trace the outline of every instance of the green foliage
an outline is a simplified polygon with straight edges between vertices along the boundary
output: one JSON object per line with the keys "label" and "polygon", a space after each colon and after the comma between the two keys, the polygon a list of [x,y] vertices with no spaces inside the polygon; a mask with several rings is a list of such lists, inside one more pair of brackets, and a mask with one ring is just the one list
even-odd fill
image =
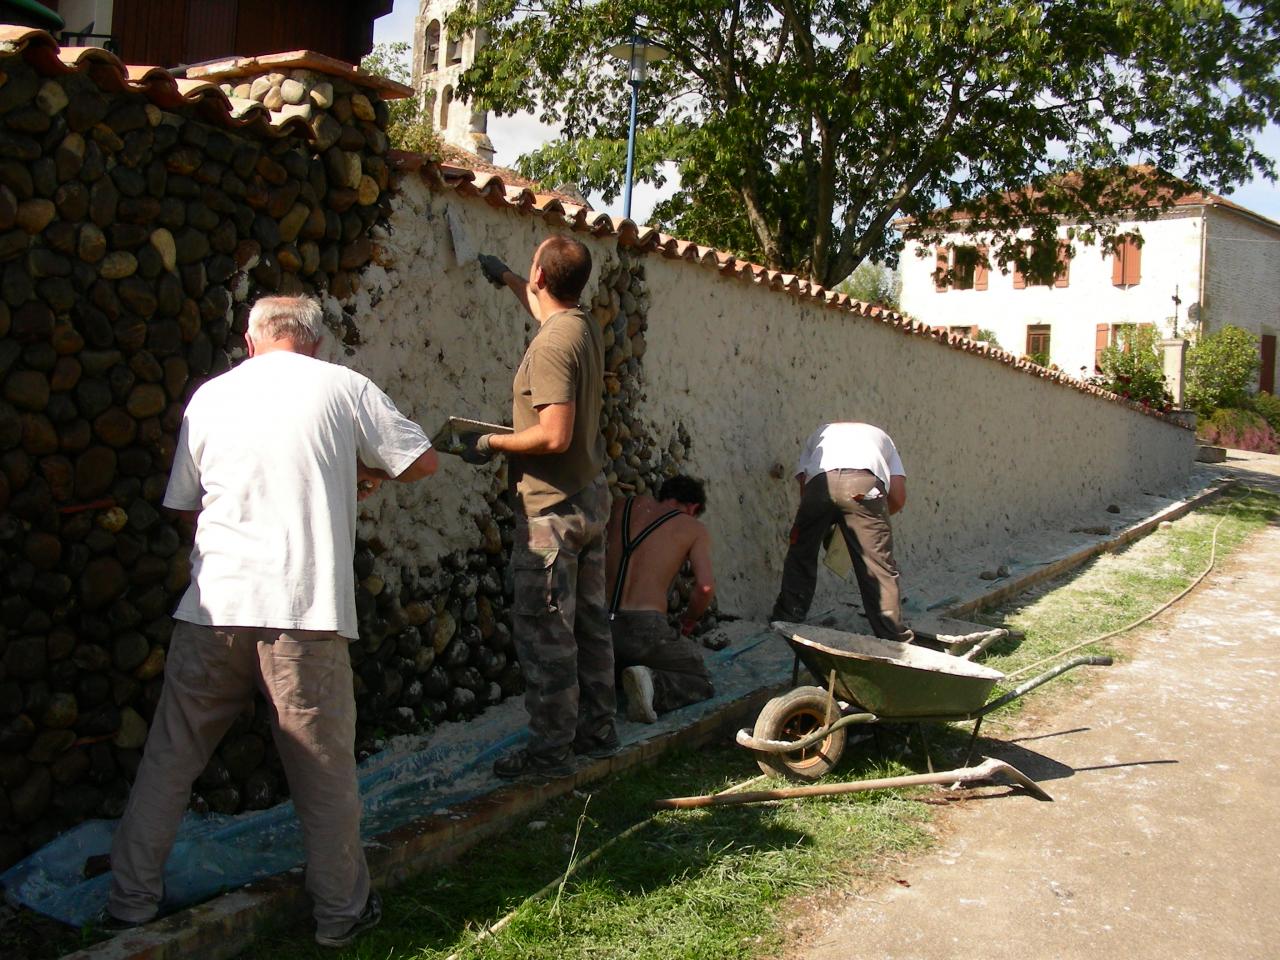
{"label": "green foliage", "polygon": [[[433,125],[429,108],[417,95],[401,99],[388,101],[389,119],[387,133],[393,147],[407,151],[439,156],[441,140]],[[406,84],[411,84],[411,73],[408,59],[411,51],[410,43],[402,42],[380,43],[361,61],[360,67],[370,73]]]}
{"label": "green foliage", "polygon": [[1268,392],[1260,392],[1250,399],[1250,407],[1265,420],[1276,433],[1280,434],[1280,398]]}
{"label": "green foliage", "polygon": [[1260,364],[1258,337],[1235,326],[1227,326],[1217,331],[1200,336],[1188,350],[1186,375],[1188,403],[1202,416],[1207,416],[1217,407],[1244,407]]}
{"label": "green foliage", "polygon": [[1102,384],[1117,395],[1160,409],[1171,410],[1172,398],[1165,388],[1163,361],[1156,343],[1156,332],[1152,326],[1139,326],[1122,331],[1118,343],[1105,349],[1102,354],[1100,364]]}
{"label": "green foliage", "polygon": [[1211,444],[1237,449],[1273,454],[1278,451],[1278,438],[1276,432],[1265,418],[1252,410],[1223,407],[1212,411],[1207,420],[1201,421],[1197,429],[1197,437]]}
{"label": "green foliage", "polygon": [[[641,140],[637,179],[657,182],[667,160],[679,166],[680,190],[658,213],[660,224],[674,232],[834,286],[865,260],[893,264],[901,243],[891,224],[909,214],[912,235],[928,243],[954,224],[935,210],[940,203],[981,215],[964,226],[987,236],[992,262],[1054,274],[1054,242],[1061,215],[1081,218],[1080,241],[1114,234],[1114,212],[1135,207],[1133,190],[1162,188],[1161,201],[1171,204],[1183,185],[1161,169],[1216,190],[1275,170],[1251,140],[1280,106],[1280,7],[1270,0],[1076,0],[839,0],[776,4],[749,0],[493,0],[450,15],[448,29],[485,27],[491,38],[458,90],[501,114],[529,109],[562,126],[563,138],[526,162],[550,182],[571,181],[611,198],[619,190],[630,97],[625,64],[606,52],[636,28],[672,54],[652,66],[640,93],[639,130],[658,132]],[[1027,223],[1033,228],[1030,246],[1014,234]],[[1050,251],[1032,264],[1029,250]]]}
{"label": "green foliage", "polygon": [[978,329],[975,340],[985,342],[997,349],[1004,349],[1002,348],[994,331],[986,328]]}
{"label": "green foliage", "polygon": [[898,271],[882,264],[867,262],[862,262],[851,275],[837,286],[837,290],[857,300],[886,307],[895,311],[899,309],[902,286],[902,277]]}

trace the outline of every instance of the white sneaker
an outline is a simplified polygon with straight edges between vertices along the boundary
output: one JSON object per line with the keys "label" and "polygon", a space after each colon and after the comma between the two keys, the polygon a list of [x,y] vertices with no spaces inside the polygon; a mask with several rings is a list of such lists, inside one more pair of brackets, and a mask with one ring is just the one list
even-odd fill
{"label": "white sneaker", "polygon": [[648,667],[634,666],[622,670],[622,684],[627,700],[627,719],[637,722],[652,723],[657,720],[657,714],[653,707],[654,693],[653,673]]}

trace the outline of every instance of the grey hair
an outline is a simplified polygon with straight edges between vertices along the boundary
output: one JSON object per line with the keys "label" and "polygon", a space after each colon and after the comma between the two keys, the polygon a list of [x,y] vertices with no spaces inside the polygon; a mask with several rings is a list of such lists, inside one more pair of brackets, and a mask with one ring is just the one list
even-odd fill
{"label": "grey hair", "polygon": [[290,297],[279,296],[260,298],[251,309],[248,322],[248,333],[254,341],[288,340],[300,346],[309,346],[319,341],[323,333],[322,311],[317,301],[310,297],[302,296]]}

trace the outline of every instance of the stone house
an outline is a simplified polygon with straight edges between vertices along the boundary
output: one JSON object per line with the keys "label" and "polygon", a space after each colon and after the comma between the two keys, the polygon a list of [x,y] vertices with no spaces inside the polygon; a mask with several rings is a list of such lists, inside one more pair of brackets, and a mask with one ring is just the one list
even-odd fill
{"label": "stone house", "polygon": [[[1005,349],[1082,377],[1093,375],[1103,348],[1121,341],[1127,329],[1152,326],[1161,338],[1192,335],[1234,324],[1259,336],[1261,360],[1258,388],[1274,393],[1276,381],[1276,338],[1280,330],[1280,224],[1217,195],[1196,193],[1179,198],[1171,208],[1148,220],[1121,220],[1117,225],[1117,242],[1103,247],[1070,239],[1073,223],[1064,220],[1060,227],[1060,272],[1052,285],[1033,285],[1014,268],[989,262],[981,237],[957,232],[935,248],[909,240],[901,259],[902,285],[901,305],[905,313],[931,325],[970,337],[989,329]],[[940,271],[952,270],[952,282],[940,282]]]}

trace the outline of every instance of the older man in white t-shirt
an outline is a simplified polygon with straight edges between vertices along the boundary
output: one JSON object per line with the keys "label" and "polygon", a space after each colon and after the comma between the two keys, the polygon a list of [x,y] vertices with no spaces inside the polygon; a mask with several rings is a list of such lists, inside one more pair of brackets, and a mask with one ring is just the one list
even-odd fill
{"label": "older man in white t-shirt", "polygon": [[807,616],[816,585],[819,548],[834,524],[838,528],[848,547],[867,618],[876,637],[909,642],[915,637],[902,621],[898,583],[899,573],[894,556],[889,516],[901,510],[906,500],[905,472],[893,441],[884,431],[868,423],[834,422],[821,425],[807,440],[795,470],[802,498],[792,530],[779,593],[770,619],[800,622]]}
{"label": "older man in white t-shirt", "polygon": [[184,413],[164,505],[196,519],[190,586],[177,608],[162,689],[143,757],[111,854],[113,878],[105,920],[113,928],[146,923],[158,913],[164,867],[192,787],[221,738],[259,689],[271,704],[273,731],[302,828],[307,861],[306,887],[313,900],[319,944],[343,946],[380,919],[381,905],[371,886],[359,834],[361,809],[354,761],[355,711],[348,642],[357,637],[353,566],[357,495],[363,500],[386,478],[408,483],[435,472],[437,457],[424,433],[366,376],[316,358],[322,331],[320,306],[305,296],[259,299],[250,314],[246,340],[250,359],[199,388]]}

